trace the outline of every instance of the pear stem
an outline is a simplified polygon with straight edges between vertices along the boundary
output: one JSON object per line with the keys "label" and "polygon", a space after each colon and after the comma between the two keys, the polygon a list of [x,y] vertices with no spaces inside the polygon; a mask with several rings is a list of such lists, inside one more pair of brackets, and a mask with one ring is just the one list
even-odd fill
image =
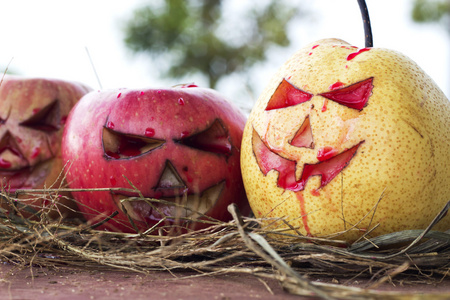
{"label": "pear stem", "polygon": [[365,47],[373,47],[373,41],[371,25],[369,15],[368,9],[365,0],[357,0],[358,3],[360,8],[361,14],[363,20],[365,39]]}

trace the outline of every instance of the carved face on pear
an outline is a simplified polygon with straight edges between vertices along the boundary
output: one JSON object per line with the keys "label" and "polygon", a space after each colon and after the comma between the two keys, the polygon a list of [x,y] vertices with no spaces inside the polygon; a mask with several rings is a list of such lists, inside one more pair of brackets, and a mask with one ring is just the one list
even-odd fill
{"label": "carved face on pear", "polygon": [[[446,121],[450,112],[449,102],[428,76],[413,62],[406,57],[392,50],[372,48],[359,49],[339,40],[330,39],[316,42],[300,50],[280,68],[261,95],[251,113],[244,132],[242,151],[243,178],[250,204],[257,217],[285,218],[293,228],[306,235],[317,236],[337,236],[351,242],[376,226],[375,235],[401,230],[425,228],[450,196],[448,185],[436,184],[448,176],[449,171],[434,159],[438,151],[442,157],[449,157],[450,153],[441,133],[449,131]],[[284,228],[283,223],[271,222],[271,227]],[[448,221],[440,226],[447,227]]]}
{"label": "carved face on pear", "polygon": [[[337,82],[330,85],[331,90],[316,95],[303,91],[290,83],[284,78],[270,99],[265,111],[280,110],[297,105],[308,106],[304,110],[307,114],[304,119],[300,118],[294,123],[295,127],[279,129],[278,127],[269,125],[264,136],[260,137],[254,129],[253,134],[253,150],[261,171],[266,175],[271,170],[276,170],[279,174],[277,186],[292,191],[300,191],[304,189],[309,178],[313,176],[321,176],[320,188],[326,185],[346,167],[364,140],[360,141],[348,148],[344,148],[333,141],[322,140],[314,138],[312,127],[320,129],[322,121],[321,114],[326,112],[329,100],[353,110],[360,111],[367,105],[373,87],[372,82],[374,78],[369,78],[363,81],[346,86],[341,82]],[[302,166],[298,164],[297,158],[301,158],[304,163],[304,156],[317,157],[317,162],[306,163]],[[317,110],[311,101],[313,97],[320,97],[323,103]],[[297,172],[302,174],[298,180],[296,175]],[[345,132],[336,134],[341,138],[343,133],[349,134]],[[293,151],[284,151],[289,147]],[[325,128],[331,132],[332,128]]]}

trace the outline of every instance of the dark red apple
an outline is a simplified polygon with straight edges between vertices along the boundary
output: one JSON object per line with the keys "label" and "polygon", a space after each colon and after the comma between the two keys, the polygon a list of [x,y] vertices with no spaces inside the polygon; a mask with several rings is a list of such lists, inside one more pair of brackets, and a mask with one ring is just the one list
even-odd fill
{"label": "dark red apple", "polygon": [[[63,128],[70,110],[80,98],[91,90],[82,84],[60,80],[40,78],[28,78],[6,75],[1,82],[0,87],[0,181],[5,192],[13,194],[18,189],[39,189],[45,187],[60,187],[62,183],[60,175],[64,166],[61,157],[61,141]],[[36,211],[41,209],[45,201],[30,195],[20,195],[23,203],[34,207]],[[71,204],[61,198],[60,212],[65,213],[65,206]],[[2,206],[6,208],[8,205],[3,198]]]}
{"label": "dark red apple", "polygon": [[[126,89],[92,92],[82,98],[69,115],[63,138],[63,159],[71,165],[66,175],[70,188],[131,188],[130,181],[147,199],[158,199],[167,203],[158,203],[147,200],[129,198],[138,194],[115,191],[101,191],[77,192],[73,194],[86,218],[94,223],[117,211],[119,215],[106,223],[103,228],[116,231],[133,232],[132,222],[142,231],[156,225],[178,225],[185,228],[197,229],[205,226],[198,220],[206,218],[202,214],[223,221],[231,219],[227,209],[228,204],[236,203],[245,214],[249,209],[240,172],[240,148],[245,119],[241,112],[213,90],[200,88],[190,85],[166,89],[152,89],[134,90]],[[172,203],[188,208],[177,208]]]}

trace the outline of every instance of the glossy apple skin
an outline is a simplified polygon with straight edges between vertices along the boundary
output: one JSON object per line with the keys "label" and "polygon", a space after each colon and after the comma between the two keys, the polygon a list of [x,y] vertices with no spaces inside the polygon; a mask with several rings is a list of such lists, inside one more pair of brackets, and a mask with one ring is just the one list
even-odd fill
{"label": "glossy apple skin", "polygon": [[[341,40],[325,39],[306,45],[281,66],[260,96],[249,117],[243,136],[241,159],[244,182],[250,204],[256,217],[269,218],[264,224],[288,231],[289,227],[282,222],[274,223],[272,218],[285,218],[296,232],[290,231],[294,236],[299,232],[305,235],[336,238],[351,243],[370,231],[369,237],[405,230],[426,228],[450,199],[450,102],[432,80],[419,66],[406,56],[393,50],[378,48],[357,48]],[[338,97],[333,101],[326,97],[362,84],[367,87],[370,95],[361,102],[347,103]],[[356,150],[353,156],[342,161],[334,171],[320,170],[318,166],[324,166],[328,158],[344,153],[350,149]],[[285,102],[272,97],[287,80],[298,95]],[[311,134],[299,140],[298,144],[293,143],[302,125],[307,123]],[[450,229],[450,217],[446,216],[434,229],[445,230]],[[317,167],[312,177],[303,176],[306,167]]]}
{"label": "glossy apple skin", "polygon": [[[206,215],[216,219],[225,221],[231,219],[226,207],[231,203],[236,203],[245,215],[250,209],[247,201],[240,171],[240,147],[245,118],[241,112],[216,92],[212,90],[195,87],[182,86],[177,88],[163,89],[146,89],[136,90],[124,89],[93,92],[83,97],[69,115],[63,138],[63,160],[71,165],[66,175],[71,188],[131,188],[128,180],[147,198],[163,198],[180,195],[180,191],[172,191],[157,189],[161,175],[168,160],[184,184],[183,191],[187,194],[200,194],[206,189],[224,181],[225,187],[215,205],[206,211]],[[118,215],[101,227],[107,230],[129,232],[135,231],[121,205],[111,192],[89,192],[74,192],[75,199],[80,203],[79,207],[87,219],[94,223],[117,211]],[[131,157],[116,159],[108,155],[102,140],[105,128],[121,134],[142,138],[151,138],[160,141],[161,145],[150,151]],[[231,148],[227,155],[196,149],[178,142],[184,137],[192,136],[203,131],[213,124],[216,119],[220,121],[227,133]],[[129,212],[137,228],[142,231],[158,223],[162,216],[149,209],[148,205],[143,204]],[[184,228],[196,229],[204,227],[202,223],[193,221],[174,222]],[[174,223],[173,219],[168,219],[158,225],[170,225]],[[167,207],[159,207],[163,211],[167,211]]]}
{"label": "glossy apple skin", "polygon": [[[82,96],[90,91],[90,88],[80,83],[71,82],[57,79],[39,78],[31,78],[6,75],[1,79],[0,90],[0,171],[1,180],[6,192],[12,194],[19,189],[28,189],[57,188],[63,186],[61,174],[64,166],[61,156],[61,140],[64,126],[68,115],[71,109]],[[60,197],[58,209],[51,209],[50,215],[56,217],[69,214],[76,206],[65,197]],[[31,206],[37,211],[50,203],[29,195],[19,195],[23,203]],[[28,215],[25,210],[21,213]],[[4,202],[3,207],[8,207]]]}

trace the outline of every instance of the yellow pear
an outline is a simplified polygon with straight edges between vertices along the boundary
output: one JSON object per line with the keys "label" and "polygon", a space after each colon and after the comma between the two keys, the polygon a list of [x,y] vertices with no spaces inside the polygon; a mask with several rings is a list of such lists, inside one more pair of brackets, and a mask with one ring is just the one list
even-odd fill
{"label": "yellow pear", "polygon": [[[243,179],[250,204],[255,215],[265,219],[270,228],[291,233],[319,237],[331,237],[353,242],[365,234],[369,237],[404,230],[426,228],[450,198],[450,102],[429,76],[411,59],[395,51],[378,48],[357,48],[339,39],[324,39],[308,45],[297,52],[279,69],[259,98],[249,117],[244,133],[241,154]],[[446,216],[434,229],[445,230],[450,229],[450,217]]]}

